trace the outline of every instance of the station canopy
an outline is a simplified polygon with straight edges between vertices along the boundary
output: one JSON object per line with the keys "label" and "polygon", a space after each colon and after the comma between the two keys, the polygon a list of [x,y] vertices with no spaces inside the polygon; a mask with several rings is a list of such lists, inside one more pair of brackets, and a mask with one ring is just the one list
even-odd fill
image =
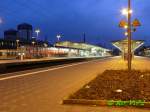
{"label": "station canopy", "polygon": [[[126,39],[115,41],[112,42],[112,44],[122,52],[127,52],[128,50],[128,40],[126,37]],[[133,52],[137,49],[144,44],[144,41],[142,40],[131,40],[131,51]]]}
{"label": "station canopy", "polygon": [[58,42],[54,45],[60,47],[74,48],[75,49],[90,50],[92,49],[99,50],[110,51],[108,49],[98,46],[84,43],[79,43],[67,41],[60,41],[62,42]]}

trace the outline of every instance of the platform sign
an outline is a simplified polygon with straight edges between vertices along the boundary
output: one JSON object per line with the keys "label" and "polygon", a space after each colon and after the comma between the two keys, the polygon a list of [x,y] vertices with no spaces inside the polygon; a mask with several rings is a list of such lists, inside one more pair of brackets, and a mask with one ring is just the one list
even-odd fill
{"label": "platform sign", "polygon": [[124,28],[126,26],[128,26],[128,24],[125,20],[121,20],[119,24],[119,27]]}
{"label": "platform sign", "polygon": [[139,20],[137,19],[135,19],[132,24],[133,27],[137,27],[142,25],[141,24]]}

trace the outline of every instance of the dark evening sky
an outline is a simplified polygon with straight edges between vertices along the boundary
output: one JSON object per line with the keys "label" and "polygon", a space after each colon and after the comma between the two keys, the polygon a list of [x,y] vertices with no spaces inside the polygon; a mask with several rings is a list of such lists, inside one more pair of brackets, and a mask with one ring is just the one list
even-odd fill
{"label": "dark evening sky", "polygon": [[[81,41],[83,32],[87,33],[86,34],[87,42],[96,44],[99,43],[107,45],[113,40],[116,40],[124,38],[124,30],[118,28],[118,23],[121,19],[125,18],[121,13],[121,9],[126,8],[127,4],[127,0],[0,0],[0,18],[4,21],[0,26],[0,36],[3,37],[3,31],[10,28],[16,28],[16,25],[25,22],[32,24],[34,28],[40,28],[41,30],[40,35],[42,39],[46,35],[51,42],[56,41],[56,33],[60,33],[64,35],[62,40]],[[133,19],[137,18],[141,21],[142,25],[133,36],[134,39],[142,39],[146,40],[146,42],[150,44],[150,0],[132,0],[133,12]]]}

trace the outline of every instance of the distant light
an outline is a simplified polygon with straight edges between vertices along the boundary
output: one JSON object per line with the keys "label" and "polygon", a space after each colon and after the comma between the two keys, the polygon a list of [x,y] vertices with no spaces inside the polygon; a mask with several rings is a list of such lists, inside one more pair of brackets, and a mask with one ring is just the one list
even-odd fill
{"label": "distant light", "polygon": [[129,33],[125,32],[125,36],[129,35],[127,34]]}
{"label": "distant light", "polygon": [[32,42],[33,46],[35,43],[33,40]]}
{"label": "distant light", "polygon": [[140,78],[143,78],[144,76],[145,75],[141,75]]}
{"label": "distant light", "polygon": [[4,23],[3,22],[3,19],[1,17],[0,19],[0,24]]}
{"label": "distant light", "polygon": [[44,47],[47,47],[48,46],[45,42],[44,45]]}
{"label": "distant light", "polygon": [[121,89],[117,89],[116,91],[115,89],[115,92],[120,93],[123,91]]}
{"label": "distant light", "polygon": [[86,85],[85,88],[88,89],[91,87],[88,85]]}

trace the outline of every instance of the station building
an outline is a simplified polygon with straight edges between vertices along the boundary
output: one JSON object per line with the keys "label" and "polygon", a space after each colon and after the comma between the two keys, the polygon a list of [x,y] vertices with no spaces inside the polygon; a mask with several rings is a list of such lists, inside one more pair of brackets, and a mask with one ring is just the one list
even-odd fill
{"label": "station building", "polygon": [[18,31],[14,29],[11,29],[4,31],[4,39],[7,40],[12,41],[10,40],[14,41],[12,40],[17,40],[17,35]]}

